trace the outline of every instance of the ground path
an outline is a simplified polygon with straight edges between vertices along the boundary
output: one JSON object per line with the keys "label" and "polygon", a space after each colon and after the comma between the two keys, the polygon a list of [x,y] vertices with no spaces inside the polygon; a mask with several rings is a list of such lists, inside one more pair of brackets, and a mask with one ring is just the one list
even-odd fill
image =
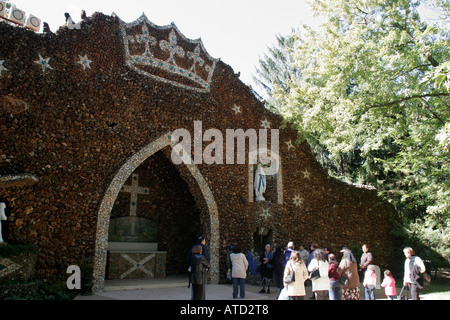
{"label": "ground path", "polygon": [[[187,286],[187,277],[179,276],[172,276],[162,279],[140,280],[114,280],[106,281],[104,292],[87,296],[78,295],[75,300],[190,300],[190,290]],[[214,285],[210,284],[207,288],[207,300],[232,300],[232,286],[229,284],[218,284]],[[272,289],[271,294],[263,293],[258,293],[262,287],[246,284],[246,295],[245,300],[276,300],[278,295],[277,290]],[[419,297],[423,300],[450,300],[450,287],[447,293],[440,293],[424,294]],[[387,300],[383,289],[376,289],[376,300]],[[307,285],[305,299],[309,299],[312,295],[311,287]],[[361,287],[361,300],[364,300],[364,294],[363,287]],[[397,288],[397,294],[400,294],[400,288]]]}

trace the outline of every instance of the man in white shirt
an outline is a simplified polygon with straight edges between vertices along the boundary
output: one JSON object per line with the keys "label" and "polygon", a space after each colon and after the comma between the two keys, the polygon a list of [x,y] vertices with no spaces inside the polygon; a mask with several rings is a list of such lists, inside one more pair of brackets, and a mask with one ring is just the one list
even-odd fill
{"label": "man in white shirt", "polygon": [[403,251],[406,258],[404,268],[404,281],[403,279],[404,286],[408,285],[411,295],[412,300],[419,300],[419,290],[422,289],[422,285],[418,281],[422,273],[426,271],[425,265],[420,257],[414,255],[413,249],[409,247],[405,247]]}

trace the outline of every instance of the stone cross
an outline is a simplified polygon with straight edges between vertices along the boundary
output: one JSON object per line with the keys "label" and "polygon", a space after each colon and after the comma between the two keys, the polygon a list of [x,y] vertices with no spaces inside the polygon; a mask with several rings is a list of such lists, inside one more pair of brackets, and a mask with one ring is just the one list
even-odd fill
{"label": "stone cross", "polygon": [[[133,217],[136,217],[137,213],[137,204],[138,194],[149,194],[149,192],[148,188],[139,186],[139,175],[137,174],[132,174],[132,184],[130,185],[123,185],[121,189],[121,192],[126,192],[131,194],[130,199],[130,208],[129,215]],[[131,229],[133,234],[134,232],[134,220],[133,220]]]}
{"label": "stone cross", "polygon": [[160,48],[164,51],[165,51],[169,52],[170,56],[169,57],[166,61],[176,66],[177,65],[174,59],[174,56],[177,55],[181,57],[185,57],[185,53],[183,48],[177,45],[177,38],[175,33],[173,29],[169,35],[169,42],[164,40],[160,40]]}
{"label": "stone cross", "polygon": [[146,23],[144,23],[142,29],[142,34],[138,35],[136,35],[136,40],[140,43],[144,43],[145,45],[145,51],[143,55],[150,57],[154,57],[150,50],[150,45],[155,46],[157,41],[155,40],[157,39],[149,35],[149,31]]}
{"label": "stone cross", "polygon": [[198,63],[200,67],[204,65],[204,61],[200,56],[200,49],[199,45],[197,45],[193,52],[187,52],[187,54],[188,58],[193,60],[193,64],[190,69],[192,71],[197,74],[196,69],[196,63]]}

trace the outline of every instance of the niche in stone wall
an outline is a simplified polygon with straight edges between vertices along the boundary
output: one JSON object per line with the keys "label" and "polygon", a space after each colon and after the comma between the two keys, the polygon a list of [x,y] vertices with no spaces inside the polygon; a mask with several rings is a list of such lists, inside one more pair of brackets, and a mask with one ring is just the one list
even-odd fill
{"label": "niche in stone wall", "polygon": [[262,227],[258,227],[254,233],[253,238],[254,243],[253,252],[258,255],[262,253],[265,249],[265,245],[267,244],[271,244],[272,246],[273,240],[273,230],[263,226]]}
{"label": "niche in stone wall", "polygon": [[[271,158],[270,162],[261,164],[264,171],[266,182],[266,189],[264,193],[263,192],[264,201],[270,202],[274,204],[283,204],[283,180],[281,158],[277,156],[273,159],[277,159],[277,165],[273,164]],[[256,198],[255,189],[255,179],[256,173],[258,166],[257,164],[248,164],[248,202],[259,202]],[[278,170],[275,174],[273,171],[273,168],[277,168]]]}

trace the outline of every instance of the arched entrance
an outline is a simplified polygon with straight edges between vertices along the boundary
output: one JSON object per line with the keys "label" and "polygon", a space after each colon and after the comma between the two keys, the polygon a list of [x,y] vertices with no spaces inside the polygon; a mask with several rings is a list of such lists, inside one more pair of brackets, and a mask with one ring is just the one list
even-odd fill
{"label": "arched entrance", "polygon": [[[146,146],[131,157],[126,162],[117,172],[106,191],[99,208],[96,237],[94,265],[94,283],[93,292],[99,292],[103,291],[105,279],[108,243],[108,232],[111,212],[118,194],[125,182],[138,166],[154,154],[167,146],[171,146],[170,133],[166,133]],[[219,256],[218,252],[219,242],[219,222],[217,206],[211,190],[208,184],[197,167],[193,163],[185,166],[186,167],[196,183],[201,192],[209,214],[210,232],[209,246],[211,254],[211,277],[213,283],[218,283],[219,277]]]}

